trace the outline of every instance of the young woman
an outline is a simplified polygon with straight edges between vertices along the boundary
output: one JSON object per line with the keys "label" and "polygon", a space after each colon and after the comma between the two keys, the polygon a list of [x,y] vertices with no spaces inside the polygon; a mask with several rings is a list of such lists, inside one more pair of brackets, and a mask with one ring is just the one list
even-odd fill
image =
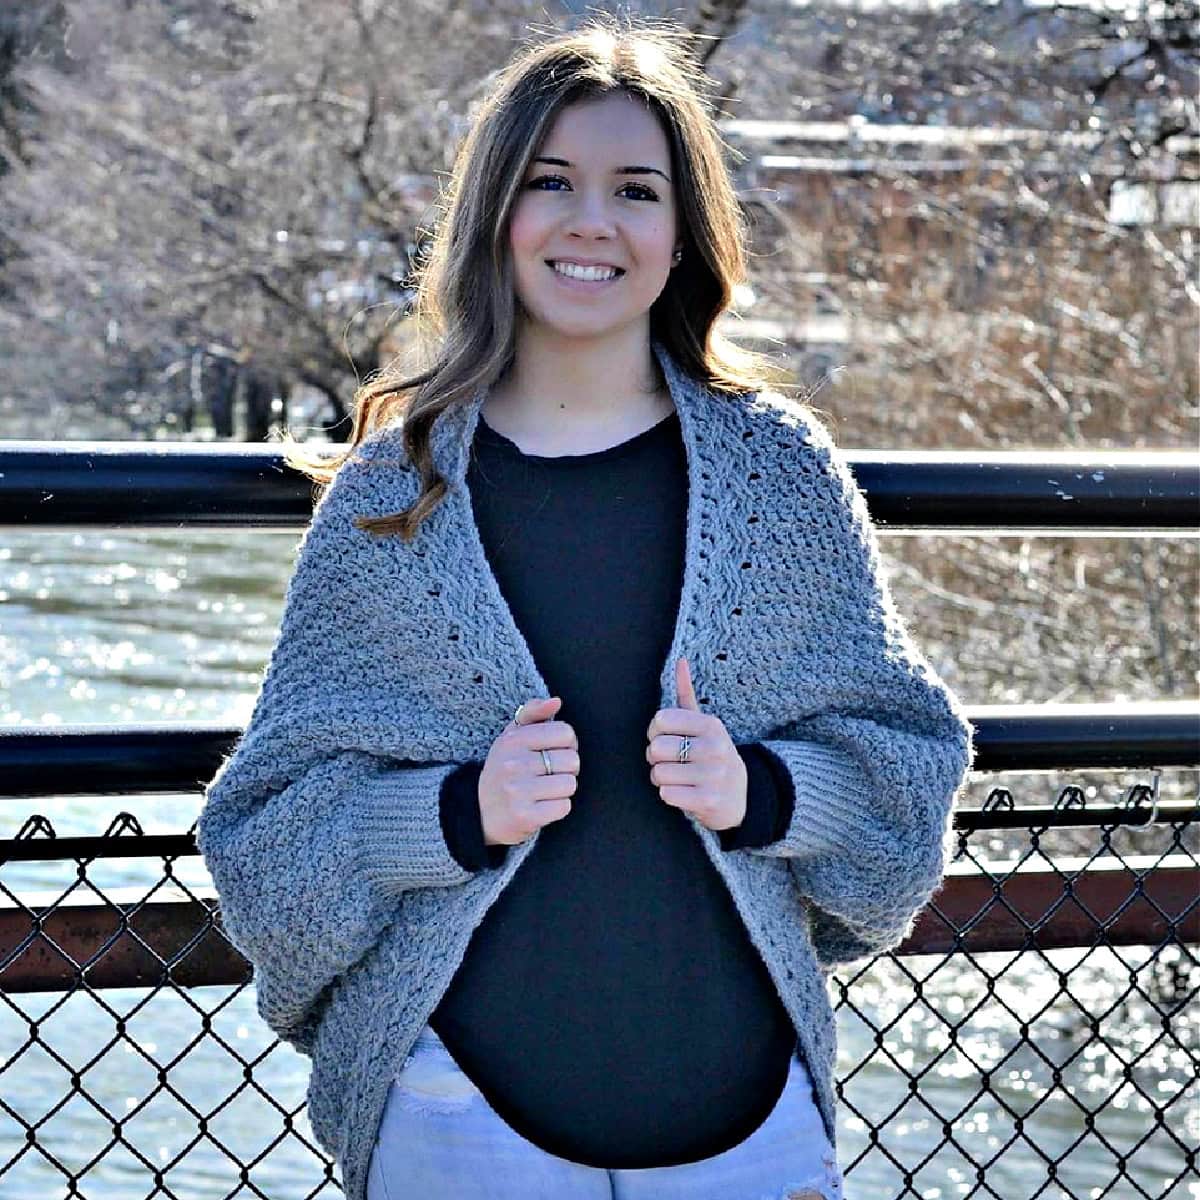
{"label": "young woman", "polygon": [[603,20],[527,47],[500,75],[465,137],[421,289],[416,329],[428,361],[415,375],[384,374],[361,389],[351,444],[336,467],[294,457],[327,483],[302,543],[277,641],[249,726],[209,788],[197,831],[231,939],[254,965],[259,1011],[274,1031],[314,1060],[307,1105],[315,1136],[338,1160],[350,1200],[777,1200],[841,1200],[832,1073],[837,1046],[825,972],[896,946],[942,878],[950,811],[971,760],[971,731],[955,699],[911,641],[888,593],[864,500],[823,425],[807,407],[769,390],[764,362],[727,344],[713,328],[744,273],[744,233],[697,67],[670,28]]}

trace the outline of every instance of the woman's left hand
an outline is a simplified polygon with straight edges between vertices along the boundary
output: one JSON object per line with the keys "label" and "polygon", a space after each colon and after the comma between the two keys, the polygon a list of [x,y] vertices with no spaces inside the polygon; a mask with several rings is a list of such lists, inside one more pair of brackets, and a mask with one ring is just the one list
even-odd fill
{"label": "woman's left hand", "polygon": [[[715,832],[739,826],[747,813],[747,775],[745,764],[720,718],[702,712],[697,702],[686,657],[676,661],[676,684],[680,707],[660,709],[648,725],[646,759],[652,766],[650,775],[664,802],[694,814],[701,824]],[[687,763],[679,763],[680,734],[691,738]]]}

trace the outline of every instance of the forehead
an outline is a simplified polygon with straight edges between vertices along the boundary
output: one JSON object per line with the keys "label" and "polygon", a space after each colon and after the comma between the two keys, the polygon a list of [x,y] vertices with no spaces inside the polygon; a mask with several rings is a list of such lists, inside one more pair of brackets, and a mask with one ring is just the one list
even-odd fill
{"label": "forehead", "polygon": [[635,162],[669,171],[671,147],[659,121],[644,102],[625,93],[615,93],[601,98],[591,98],[570,104],[556,115],[538,152],[565,158],[573,163],[604,162],[620,158],[621,162]]}

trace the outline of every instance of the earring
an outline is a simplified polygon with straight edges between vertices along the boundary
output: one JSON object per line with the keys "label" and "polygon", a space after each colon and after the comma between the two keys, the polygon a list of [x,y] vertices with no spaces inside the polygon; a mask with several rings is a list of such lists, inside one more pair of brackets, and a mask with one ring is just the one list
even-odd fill
{"label": "earring", "polygon": [[672,262],[677,265],[681,261],[682,255],[682,249],[676,249],[673,255]]}

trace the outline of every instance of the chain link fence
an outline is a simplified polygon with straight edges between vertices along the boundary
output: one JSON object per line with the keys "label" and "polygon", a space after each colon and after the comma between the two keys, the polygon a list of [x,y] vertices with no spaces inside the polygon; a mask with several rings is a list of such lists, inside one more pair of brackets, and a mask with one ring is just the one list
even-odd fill
{"label": "chain link fence", "polygon": [[[1017,809],[1007,788],[993,788],[982,806],[956,814],[957,850],[944,883],[898,951],[829,976],[839,1027],[839,1152],[850,1200],[913,1197],[1146,1197],[1191,1200],[1200,1138],[1200,1045],[1193,1011],[1200,975],[1193,947],[1200,941],[1200,806],[1158,803],[1156,783],[1131,789],[1123,805],[1099,808],[1070,786],[1048,808]],[[267,1029],[255,1012],[251,970],[222,934],[215,900],[190,835],[154,837],[123,812],[99,838],[57,838],[52,820],[33,814],[0,853],[0,1197],[331,1197],[341,1192],[338,1171],[312,1137],[303,1105],[308,1063]]]}

